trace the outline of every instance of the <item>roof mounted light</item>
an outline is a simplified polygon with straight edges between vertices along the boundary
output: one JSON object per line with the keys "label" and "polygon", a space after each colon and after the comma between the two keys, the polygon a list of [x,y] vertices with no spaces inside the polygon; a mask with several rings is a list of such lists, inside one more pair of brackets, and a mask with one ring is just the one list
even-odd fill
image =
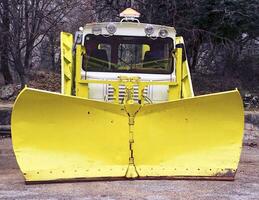
{"label": "roof mounted light", "polygon": [[128,17],[139,18],[140,17],[140,13],[135,10],[131,8],[128,8],[126,9],[120,13],[120,17]]}
{"label": "roof mounted light", "polygon": [[154,28],[151,24],[147,24],[149,25],[146,25],[145,30],[145,32],[147,36],[151,36],[154,32]]}
{"label": "roof mounted light", "polygon": [[162,38],[166,38],[168,35],[168,30],[165,28],[161,28],[159,32],[159,36]]}
{"label": "roof mounted light", "polygon": [[137,21],[139,24],[139,20],[138,19],[136,19],[140,17],[140,13],[131,8],[128,8],[126,9],[120,13],[120,17],[124,17],[123,18],[121,21],[121,22],[126,21]]}
{"label": "roof mounted light", "polygon": [[113,23],[109,23],[106,27],[107,32],[112,35],[116,32],[117,28],[115,24]]}
{"label": "roof mounted light", "polygon": [[82,32],[83,32],[84,28],[83,27],[79,27],[79,31]]}

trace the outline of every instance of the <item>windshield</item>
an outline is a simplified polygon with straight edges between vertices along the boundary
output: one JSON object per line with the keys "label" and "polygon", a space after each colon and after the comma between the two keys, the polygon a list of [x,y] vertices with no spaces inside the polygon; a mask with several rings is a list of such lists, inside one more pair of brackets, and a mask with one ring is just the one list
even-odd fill
{"label": "windshield", "polygon": [[87,35],[85,38],[86,56],[84,56],[83,68],[85,71],[104,72],[114,72],[137,73],[152,73],[167,74],[172,73],[173,69],[172,51],[173,49],[173,40],[170,38],[156,38],[143,37],[121,36],[108,36],[110,37],[99,35],[100,36],[91,35]]}

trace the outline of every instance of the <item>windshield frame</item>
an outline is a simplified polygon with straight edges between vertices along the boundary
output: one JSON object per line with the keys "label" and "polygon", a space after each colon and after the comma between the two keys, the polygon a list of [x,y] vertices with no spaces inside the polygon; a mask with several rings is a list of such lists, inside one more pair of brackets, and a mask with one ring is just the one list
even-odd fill
{"label": "windshield frame", "polygon": [[[86,55],[84,55],[83,61],[83,65],[82,67],[84,71],[88,72],[106,72],[123,73],[158,74],[172,74],[174,71],[174,61],[175,63],[173,56],[171,55],[174,49],[174,42],[173,38],[169,37],[165,38],[152,38],[144,36],[130,36],[118,35],[106,36],[102,35],[86,34],[84,40],[84,45],[86,49]],[[143,44],[141,45],[147,44],[145,43],[154,45],[153,44],[157,43],[161,45],[169,44],[170,46],[168,50],[168,58],[163,60],[167,62],[167,69],[157,69],[157,67],[150,67],[146,69],[143,67],[144,63],[142,59],[142,63],[142,69],[136,67],[137,64],[141,64],[141,63],[135,63],[135,69],[132,69],[134,68],[122,70],[124,69],[117,69],[120,67],[118,63],[119,63],[118,57],[119,51],[119,45],[124,44]],[[110,60],[108,60],[109,65],[116,67],[111,70],[105,70],[105,67],[103,68],[104,70],[93,70],[88,68],[87,64],[89,61],[89,57],[88,53],[87,53],[90,47],[88,47],[89,42],[89,38],[98,41],[99,44],[103,44],[110,45],[111,51]],[[117,54],[116,65],[113,61],[114,61],[114,54]],[[114,42],[117,38],[117,42],[115,46],[114,47]],[[112,40],[111,37],[115,37],[116,38]],[[147,41],[148,42],[143,42],[143,41]],[[154,61],[152,62],[156,62],[158,61]]]}

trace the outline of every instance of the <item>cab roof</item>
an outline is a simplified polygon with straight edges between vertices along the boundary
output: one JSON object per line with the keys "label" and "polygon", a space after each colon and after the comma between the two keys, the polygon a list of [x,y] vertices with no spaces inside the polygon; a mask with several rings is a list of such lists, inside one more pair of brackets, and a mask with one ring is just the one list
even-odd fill
{"label": "cab roof", "polygon": [[[116,31],[113,35],[132,36],[146,36],[154,38],[154,39],[161,36],[159,36],[159,32],[161,29],[165,29],[169,32],[167,37],[174,39],[176,35],[176,31],[175,31],[174,27],[172,27],[161,25],[149,24],[145,23],[131,22],[126,21],[122,22],[113,22],[93,23],[87,24],[84,26],[82,31],[84,36],[90,34],[95,34],[107,36],[112,35],[110,34],[108,33],[106,28],[108,24],[113,23],[116,27]],[[154,29],[154,33],[150,35],[145,34],[145,27],[152,25]]]}

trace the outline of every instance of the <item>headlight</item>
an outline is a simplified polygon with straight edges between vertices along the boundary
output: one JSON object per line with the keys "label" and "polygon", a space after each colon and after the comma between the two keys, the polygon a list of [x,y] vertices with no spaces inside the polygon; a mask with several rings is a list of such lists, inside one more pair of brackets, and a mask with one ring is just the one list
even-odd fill
{"label": "headlight", "polygon": [[163,38],[166,38],[168,35],[168,30],[164,28],[161,28],[159,32],[159,36]]}
{"label": "headlight", "polygon": [[110,34],[114,34],[116,32],[117,28],[115,24],[113,23],[109,23],[106,27],[107,32]]}
{"label": "headlight", "polygon": [[152,25],[148,24],[147,26],[146,24],[145,31],[146,35],[149,36],[153,34],[154,32],[154,27]]}

